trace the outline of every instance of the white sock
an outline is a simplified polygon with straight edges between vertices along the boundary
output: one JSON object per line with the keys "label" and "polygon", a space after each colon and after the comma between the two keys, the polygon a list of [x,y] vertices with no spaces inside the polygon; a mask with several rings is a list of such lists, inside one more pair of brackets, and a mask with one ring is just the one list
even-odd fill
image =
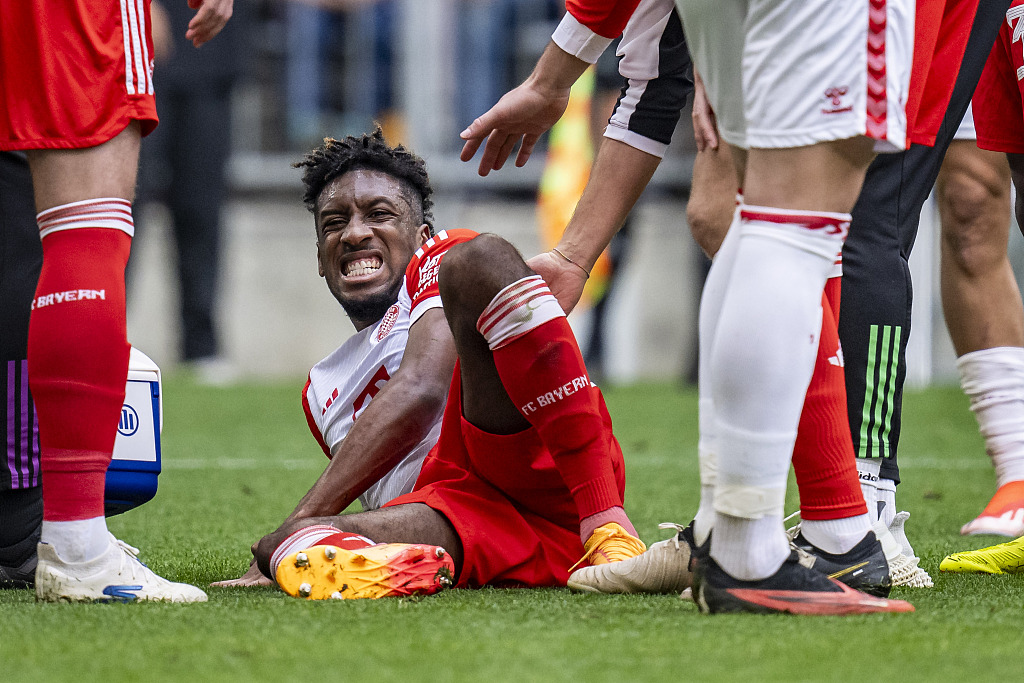
{"label": "white sock", "polygon": [[1024,347],[997,347],[963,354],[957,362],[962,388],[968,397],[986,444],[986,450],[996,470],[997,483],[1000,487],[1011,481],[1024,480]]}
{"label": "white sock", "polygon": [[868,514],[872,521],[876,520],[879,516],[878,503],[878,493],[877,488],[881,461],[877,459],[857,458],[856,465],[863,496],[868,510]]}
{"label": "white sock", "polygon": [[847,518],[830,520],[802,520],[800,527],[801,533],[808,542],[827,553],[836,554],[842,554],[848,552],[860,542],[868,532],[872,530],[872,519],[866,514]]}
{"label": "white sock", "polygon": [[763,579],[775,574],[789,556],[790,550],[781,515],[766,515],[758,519],[746,519],[719,513],[716,518],[714,537],[712,541],[711,555],[724,571],[734,578],[749,581]]}
{"label": "white sock", "polygon": [[717,483],[717,454],[718,444],[714,403],[711,396],[710,358],[714,335],[740,238],[740,226],[739,208],[737,208],[728,232],[714,259],[702,292],[699,314],[698,374],[699,414],[699,441],[698,446],[701,486],[701,498],[694,520],[694,536],[698,545],[702,545],[711,533],[715,517],[714,506],[714,489]]}
{"label": "white sock", "polygon": [[896,514],[895,496],[896,490],[896,483],[893,479],[879,478],[877,485],[877,501],[879,513],[879,518],[887,527],[891,525]]}
{"label": "white sock", "polygon": [[110,543],[110,535],[103,516],[89,519],[70,521],[51,521],[43,520],[41,528],[41,537],[40,542],[52,545],[58,556],[64,561],[70,563],[82,563],[96,558],[104,552]]}
{"label": "white sock", "polygon": [[[716,420],[718,482],[714,493],[715,527],[711,551],[724,570],[735,577],[748,580],[767,578],[776,571],[790,553],[782,522],[786,480],[804,398],[814,366],[821,323],[821,294],[839,251],[850,215],[828,214],[743,205],[741,209],[740,237],[731,275],[718,318],[707,366]],[[719,528],[725,520],[729,528]]]}

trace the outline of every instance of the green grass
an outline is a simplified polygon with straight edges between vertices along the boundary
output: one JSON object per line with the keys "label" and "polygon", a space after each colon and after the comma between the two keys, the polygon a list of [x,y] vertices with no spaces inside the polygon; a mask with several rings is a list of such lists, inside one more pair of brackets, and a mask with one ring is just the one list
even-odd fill
{"label": "green grass", "polygon": [[[29,591],[0,591],[0,681],[268,680],[431,681],[466,680],[854,680],[1018,680],[1024,621],[1024,578],[939,575],[937,563],[947,552],[994,543],[994,538],[961,539],[956,530],[979,511],[994,489],[994,477],[964,398],[956,389],[942,388],[906,395],[901,457],[904,479],[898,497],[901,508],[910,510],[909,535],[936,583],[934,590],[898,590],[895,596],[913,600],[918,612],[908,615],[826,618],[732,616],[706,617],[672,596],[579,596],[564,590],[506,590],[452,591],[426,599],[310,603],[292,599],[275,590],[209,589],[210,603],[199,605],[41,605]],[[307,431],[298,401],[299,385],[254,385],[225,390],[199,388],[180,378],[170,378],[165,391],[164,470],[156,500],[109,522],[115,534],[143,549],[143,559],[168,578],[202,584],[241,573],[247,567],[249,544],[278,523],[318,475],[325,461]],[[628,463],[627,507],[645,541],[661,540],[658,521],[688,521],[696,505],[696,396],[664,384],[609,390],[606,395]]]}

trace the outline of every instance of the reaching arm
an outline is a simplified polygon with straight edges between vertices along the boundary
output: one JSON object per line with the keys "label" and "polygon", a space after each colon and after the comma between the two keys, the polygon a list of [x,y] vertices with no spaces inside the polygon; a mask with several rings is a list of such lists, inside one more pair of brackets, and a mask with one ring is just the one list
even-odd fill
{"label": "reaching arm", "polygon": [[438,308],[426,312],[410,329],[406,350],[398,370],[360,415],[345,438],[332,449],[332,460],[312,488],[300,501],[285,523],[298,518],[333,515],[341,512],[371,485],[398,464],[429,432],[443,408],[456,357],[454,343],[442,309]]}
{"label": "reaching arm", "polygon": [[605,132],[605,139],[598,152],[587,186],[561,239],[554,250],[532,258],[527,264],[543,277],[566,312],[571,311],[581,296],[590,269],[621,226],[658,167],[689,96],[693,91],[689,57],[678,16],[671,0],[644,0],[625,29],[618,52],[622,57],[618,69],[626,81],[620,100]]}

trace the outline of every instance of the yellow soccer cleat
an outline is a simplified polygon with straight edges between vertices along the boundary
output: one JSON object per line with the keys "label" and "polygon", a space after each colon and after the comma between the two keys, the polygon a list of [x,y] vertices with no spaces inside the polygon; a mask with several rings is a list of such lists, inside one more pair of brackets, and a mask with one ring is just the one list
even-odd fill
{"label": "yellow soccer cleat", "polygon": [[289,595],[309,600],[400,597],[418,594],[432,594],[454,585],[454,561],[442,547],[422,544],[378,544],[356,550],[350,550],[328,545],[312,547],[285,557],[278,566],[276,577],[278,585]]}
{"label": "yellow soccer cleat", "polygon": [[949,572],[964,572],[998,574],[1013,574],[1024,573],[1024,536],[1015,540],[982,549],[951,554],[943,559],[940,564],[940,571]]}
{"label": "yellow soccer cleat", "polygon": [[641,554],[646,550],[645,544],[639,539],[628,533],[623,527],[616,523],[611,522],[596,528],[584,545],[585,554],[570,570],[571,571],[585,564],[593,566],[626,560]]}

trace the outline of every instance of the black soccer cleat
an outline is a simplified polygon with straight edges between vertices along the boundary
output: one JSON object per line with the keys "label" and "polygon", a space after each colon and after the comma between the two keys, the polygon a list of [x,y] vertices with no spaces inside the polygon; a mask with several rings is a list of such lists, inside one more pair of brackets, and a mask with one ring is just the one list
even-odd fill
{"label": "black soccer cleat", "polygon": [[798,553],[794,551],[775,574],[763,580],[745,581],[734,578],[724,571],[710,555],[698,561],[695,599],[702,612],[711,614],[744,612],[755,613],[784,613],[810,615],[838,616],[884,612],[910,612],[915,609],[908,602],[875,597],[856,590],[800,563]]}
{"label": "black soccer cleat", "polygon": [[878,597],[888,597],[892,584],[890,570],[881,544],[873,531],[869,531],[861,541],[848,552],[840,554],[828,553],[813,545],[799,532],[791,542],[801,555],[800,562],[804,565],[841,582],[853,588]]}

